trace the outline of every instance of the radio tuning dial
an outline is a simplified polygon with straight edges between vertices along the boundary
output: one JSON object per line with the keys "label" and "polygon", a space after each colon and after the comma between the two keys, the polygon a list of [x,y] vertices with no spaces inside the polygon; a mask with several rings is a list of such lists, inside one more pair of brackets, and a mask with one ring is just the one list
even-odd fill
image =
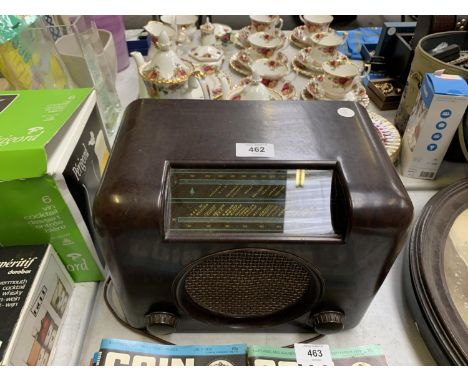
{"label": "radio tuning dial", "polygon": [[174,314],[166,312],[152,312],[145,316],[146,323],[146,327],[147,331],[154,335],[164,335],[174,333],[176,330],[177,318]]}
{"label": "radio tuning dial", "polygon": [[311,324],[317,333],[322,334],[329,334],[337,332],[344,329],[344,322],[345,316],[343,312],[330,310],[320,312],[311,316],[310,321]]}

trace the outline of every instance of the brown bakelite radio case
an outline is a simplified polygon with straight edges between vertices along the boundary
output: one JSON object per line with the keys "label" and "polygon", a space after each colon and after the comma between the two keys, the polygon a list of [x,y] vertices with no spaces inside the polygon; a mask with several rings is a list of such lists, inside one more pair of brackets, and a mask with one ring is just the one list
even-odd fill
{"label": "brown bakelite radio case", "polygon": [[126,110],[114,148],[94,204],[94,220],[107,263],[126,318],[134,328],[148,328],[152,333],[250,331],[327,333],[354,327],[359,323],[402,247],[412,218],[412,204],[364,108],[355,103],[338,101],[312,102],[295,101],[285,102],[244,101],[240,102],[144,99],[133,102]]}

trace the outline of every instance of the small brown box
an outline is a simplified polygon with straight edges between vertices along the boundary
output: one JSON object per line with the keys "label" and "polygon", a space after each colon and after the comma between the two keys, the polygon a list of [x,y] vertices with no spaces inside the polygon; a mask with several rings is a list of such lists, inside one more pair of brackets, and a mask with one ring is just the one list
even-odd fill
{"label": "small brown box", "polygon": [[368,94],[370,98],[376,105],[380,110],[386,110],[397,109],[401,98],[403,87],[396,79],[390,78],[383,78],[369,81],[366,88]]}

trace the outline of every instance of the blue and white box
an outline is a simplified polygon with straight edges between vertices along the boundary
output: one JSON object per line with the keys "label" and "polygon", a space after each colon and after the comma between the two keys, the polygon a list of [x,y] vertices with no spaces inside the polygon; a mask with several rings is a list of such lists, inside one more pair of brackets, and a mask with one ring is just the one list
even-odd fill
{"label": "blue and white box", "polygon": [[402,175],[410,178],[434,179],[467,107],[468,103],[468,85],[464,79],[457,75],[437,73],[426,73],[415,106],[412,111],[407,127],[402,140],[402,148],[400,160],[400,170]]}

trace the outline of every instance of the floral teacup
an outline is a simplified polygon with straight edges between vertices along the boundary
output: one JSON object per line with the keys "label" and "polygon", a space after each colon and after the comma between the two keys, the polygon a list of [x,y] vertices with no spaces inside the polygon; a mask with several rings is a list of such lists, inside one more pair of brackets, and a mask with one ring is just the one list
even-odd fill
{"label": "floral teacup", "polygon": [[252,71],[258,73],[262,79],[273,80],[277,80],[284,77],[289,74],[289,69],[287,65],[283,62],[277,59],[267,58],[262,58],[264,59],[259,59],[254,62],[251,67]]}
{"label": "floral teacup", "polygon": [[321,64],[317,64],[312,53],[313,49],[312,47],[308,47],[301,49],[297,57],[302,65],[306,67],[307,69],[316,70],[320,70],[321,72]]}
{"label": "floral teacup", "polygon": [[322,68],[324,72],[323,88],[327,94],[333,97],[341,97],[347,94],[351,90],[357,79],[359,79],[360,70],[355,64],[351,63],[347,58],[341,59],[331,60],[323,63]]}
{"label": "floral teacup", "polygon": [[154,54],[154,50],[159,48],[159,37],[163,30],[165,31],[170,41],[175,41],[176,37],[176,31],[169,26],[158,21],[149,21],[143,28],[149,33],[152,44],[150,48],[150,52],[148,52],[148,56],[152,56]]}
{"label": "floral teacup", "polygon": [[305,30],[306,33],[312,34],[320,32],[327,32],[331,23],[333,20],[333,16],[323,15],[301,15],[300,18],[304,23],[306,27]]}
{"label": "floral teacup", "polygon": [[248,40],[250,44],[252,49],[257,53],[263,57],[271,57],[281,48],[283,44],[283,40],[278,36],[274,34],[265,32],[259,32],[249,35]]}
{"label": "floral teacup", "polygon": [[344,43],[347,37],[347,33],[345,31],[341,36],[335,33],[323,32],[319,32],[321,33],[316,33],[311,36],[311,45],[312,49],[311,54],[316,63],[320,65],[329,60],[333,59],[337,53],[338,47]]}
{"label": "floral teacup", "polygon": [[161,17],[160,15],[160,20],[165,24],[173,26],[177,26],[177,28],[183,28],[187,30],[187,29],[194,28],[196,23],[198,20],[198,16],[194,15],[162,15]]}
{"label": "floral teacup", "polygon": [[278,29],[278,30],[282,29],[283,23],[283,19],[276,15],[272,16],[268,15],[250,15],[252,29],[258,32],[273,32]]}

